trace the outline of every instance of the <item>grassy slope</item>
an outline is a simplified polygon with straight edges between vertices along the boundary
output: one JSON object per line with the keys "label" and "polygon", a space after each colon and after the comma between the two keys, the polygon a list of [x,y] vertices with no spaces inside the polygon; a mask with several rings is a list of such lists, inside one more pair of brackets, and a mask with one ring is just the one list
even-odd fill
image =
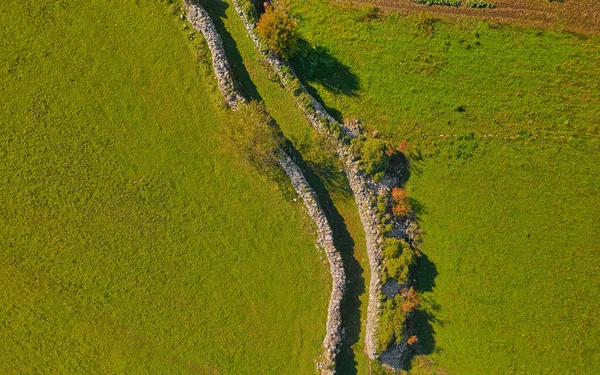
{"label": "grassy slope", "polygon": [[191,373],[252,374],[281,373],[312,374],[324,331],[329,288],[328,268],[320,263],[313,244],[315,234],[306,226],[299,208],[283,201],[272,184],[266,184],[252,171],[242,170],[236,160],[220,150],[220,135],[231,115],[220,106],[221,100],[211,73],[195,60],[195,49],[178,28],[182,26],[160,3],[128,1],[112,4],[104,2],[7,1],[0,4],[0,94],[0,198],[0,370],[3,374],[40,373]]}
{"label": "grassy slope", "polygon": [[[246,93],[255,99],[263,100],[286,136],[300,153],[306,164],[305,173],[312,187],[316,189],[329,216],[336,233],[337,245],[343,252],[347,268],[352,269],[349,294],[351,301],[344,313],[354,314],[357,309],[366,316],[367,296],[363,281],[369,279],[364,232],[358,214],[357,209],[339,165],[331,154],[323,151],[316,132],[312,128],[290,94],[269,78],[267,67],[247,33],[231,2],[204,1],[203,5],[208,10],[224,40],[225,47],[237,79],[241,82]],[[345,352],[341,357],[339,370],[345,374],[355,373],[356,360],[361,371],[366,371],[368,365],[361,353],[364,346],[364,339],[358,318],[353,316],[347,327],[347,337],[359,336],[359,340],[354,343],[354,354]]]}
{"label": "grassy slope", "polygon": [[[292,1],[292,11],[299,16],[302,35],[310,42],[326,49],[355,75],[359,86],[355,96],[339,95],[335,88],[347,93],[354,87],[348,87],[348,74],[334,64],[327,74],[318,71],[307,77],[328,105],[340,111],[346,116],[359,116],[368,126],[402,137],[412,138],[423,135],[456,134],[471,130],[481,134],[515,135],[520,129],[600,134],[600,120],[597,115],[597,104],[600,100],[600,40],[597,36],[587,39],[548,31],[526,30],[510,27],[492,27],[487,24],[466,21],[457,23],[441,22],[435,24],[432,38],[418,27],[418,17],[408,18],[393,14],[380,21],[363,21],[361,11],[326,4],[325,0]],[[464,112],[456,111],[462,105]],[[295,65],[305,69],[304,64]]]}
{"label": "grassy slope", "polygon": [[[409,184],[410,195],[423,205],[422,227],[424,231],[423,251],[435,266],[438,275],[434,280],[433,290],[424,294],[425,306],[434,316],[432,326],[436,343],[422,341],[426,351],[435,351],[431,357],[436,363],[430,370],[441,368],[451,374],[549,374],[562,373],[595,374],[600,370],[600,318],[597,313],[596,302],[600,293],[600,248],[598,241],[600,208],[597,203],[600,196],[600,157],[598,141],[553,143],[534,141],[529,144],[522,142],[484,145],[486,153],[464,163],[441,156],[427,158],[416,166],[422,173],[415,172]],[[421,336],[425,341],[430,335],[421,331]]]}
{"label": "grassy slope", "polygon": [[[414,171],[410,183],[411,193],[426,210],[421,223],[424,229],[424,251],[434,263],[421,269],[421,287],[428,290],[431,279],[437,284],[432,292],[426,292],[427,310],[436,317],[433,334],[425,324],[421,333],[423,351],[435,353],[415,362],[415,373],[426,373],[439,367],[451,374],[576,372],[593,374],[600,370],[596,337],[600,323],[591,310],[599,293],[597,227],[593,220],[598,214],[598,136],[600,44],[598,37],[583,40],[573,35],[505,27],[498,28],[482,23],[436,23],[432,38],[419,31],[416,19],[391,15],[379,21],[361,22],[362,12],[318,0],[292,1],[292,10],[299,19],[304,38],[320,48],[311,52],[321,71],[305,61],[296,61],[296,65],[326,104],[346,116],[358,116],[369,127],[392,135],[396,141],[407,137],[415,147],[427,149],[443,144],[441,156],[427,155]],[[434,140],[441,134],[459,134],[474,131],[479,145],[472,159],[467,162],[448,157],[460,142]],[[503,140],[524,130],[536,135],[527,147],[517,140]],[[579,140],[563,143],[576,134]],[[482,135],[493,134],[495,141]]]}

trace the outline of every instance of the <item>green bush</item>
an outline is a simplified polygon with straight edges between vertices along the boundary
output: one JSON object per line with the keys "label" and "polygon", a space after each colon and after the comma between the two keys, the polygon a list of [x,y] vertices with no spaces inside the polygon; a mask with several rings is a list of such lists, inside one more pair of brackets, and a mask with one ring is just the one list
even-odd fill
{"label": "green bush", "polygon": [[253,101],[246,104],[240,105],[237,112],[237,119],[231,123],[228,129],[231,141],[231,145],[235,148],[234,152],[241,153],[244,159],[260,171],[270,173],[274,166],[278,165],[278,156],[283,143],[283,136],[281,132],[275,124],[262,102]]}
{"label": "green bush", "polygon": [[375,138],[367,138],[358,145],[360,159],[359,163],[361,168],[368,174],[372,176],[375,181],[379,181],[384,175],[389,166],[390,160],[390,156],[388,152],[390,148],[389,143],[383,140]]}
{"label": "green bush", "polygon": [[380,316],[379,321],[379,325],[377,333],[376,349],[378,353],[384,352],[390,344],[395,343],[397,344],[401,342],[403,337],[406,326],[406,315],[402,309],[402,306],[404,298],[400,293],[392,299],[387,299],[383,304],[382,314]]}
{"label": "green bush", "polygon": [[478,146],[478,143],[473,132],[462,134],[457,137],[458,139],[454,144],[454,157],[457,159],[462,159],[466,160],[471,158]]}
{"label": "green bush", "polygon": [[384,268],[384,279],[393,278],[400,284],[405,284],[408,280],[408,274],[410,270],[410,266],[414,264],[415,260],[415,252],[406,241],[395,238],[387,238],[383,248],[383,255],[385,259]]}
{"label": "green bush", "polygon": [[250,22],[255,23],[256,23],[259,17],[258,18],[258,13],[256,8],[254,4],[251,0],[240,0],[240,6],[244,15],[248,18]]}
{"label": "green bush", "polygon": [[466,1],[465,6],[469,8],[488,8],[492,9],[496,7],[497,6],[493,3],[485,1]]}

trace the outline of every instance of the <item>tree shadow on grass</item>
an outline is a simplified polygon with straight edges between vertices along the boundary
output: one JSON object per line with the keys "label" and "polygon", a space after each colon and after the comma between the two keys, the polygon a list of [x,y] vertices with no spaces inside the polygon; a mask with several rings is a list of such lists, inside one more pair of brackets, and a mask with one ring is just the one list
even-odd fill
{"label": "tree shadow on grass", "polygon": [[246,98],[261,101],[262,99],[245,66],[236,42],[226,28],[222,19],[227,19],[226,11],[229,7],[228,3],[224,1],[203,0],[199,2],[209,14],[217,31],[221,37],[227,58],[231,66],[233,74],[239,89]]}
{"label": "tree shadow on grass", "polygon": [[320,46],[314,46],[305,40],[300,38],[298,46],[298,51],[290,61],[300,79],[306,82],[316,82],[322,85],[329,91],[336,94],[351,96],[356,96],[356,92],[359,88],[359,80],[357,76],[351,72],[350,68],[342,63],[325,48]]}
{"label": "tree shadow on grass", "polygon": [[337,109],[327,106],[311,83],[317,83],[323,86],[329,91],[337,95],[356,96],[356,92],[360,87],[359,80],[357,76],[351,72],[350,68],[342,63],[325,48],[320,46],[313,46],[304,39],[300,39],[298,52],[290,61],[291,65],[301,81],[313,97],[323,104],[325,108],[337,121],[342,122],[343,118],[342,113]]}
{"label": "tree shadow on grass", "polygon": [[354,256],[354,242],[346,226],[344,219],[335,207],[327,189],[317,174],[302,158],[300,154],[289,141],[286,141],[286,150],[302,171],[311,188],[315,191],[317,198],[323,209],[333,232],[335,245],[341,255],[347,277],[347,288],[341,304],[342,322],[345,332],[341,349],[336,361],[336,369],[338,374],[357,375],[357,363],[352,346],[358,342],[361,328],[361,303],[358,297],[365,292],[365,281],[363,277],[364,270]]}

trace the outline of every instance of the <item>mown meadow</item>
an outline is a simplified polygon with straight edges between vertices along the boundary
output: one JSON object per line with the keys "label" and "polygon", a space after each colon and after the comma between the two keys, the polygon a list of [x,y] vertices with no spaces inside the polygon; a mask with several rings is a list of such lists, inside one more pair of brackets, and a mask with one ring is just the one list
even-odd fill
{"label": "mown meadow", "polygon": [[[406,187],[423,235],[416,276],[422,304],[413,322],[419,341],[414,345],[419,354],[405,370],[413,374],[504,374],[599,373],[600,363],[598,337],[600,326],[595,310],[600,292],[598,225],[600,191],[598,187],[600,90],[600,39],[561,32],[491,24],[474,20],[450,21],[424,14],[407,16],[321,0],[291,1],[292,14],[297,18],[302,38],[300,53],[291,60],[295,70],[338,118],[358,117],[368,129],[402,146],[412,158],[412,169]],[[372,374],[384,371],[372,364]],[[367,373],[359,360],[358,373]]]}
{"label": "mown meadow", "polygon": [[8,1],[0,3],[0,199],[0,372],[4,374],[43,373],[89,373],[312,374],[324,334],[330,279],[323,257],[314,247],[314,229],[302,212],[300,204],[284,199],[277,186],[246,166],[228,145],[223,133],[235,114],[224,108],[209,63],[209,56],[201,36],[191,33],[163,1],[88,2]]}

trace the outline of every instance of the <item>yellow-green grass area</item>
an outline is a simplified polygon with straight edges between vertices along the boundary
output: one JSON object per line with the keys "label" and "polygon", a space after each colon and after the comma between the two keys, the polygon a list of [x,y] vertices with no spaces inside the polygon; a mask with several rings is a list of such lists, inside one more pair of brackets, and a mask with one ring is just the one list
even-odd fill
{"label": "yellow-green grass area", "polygon": [[301,77],[312,86],[325,103],[345,116],[357,116],[370,128],[399,137],[412,139],[422,136],[462,133],[466,131],[505,136],[515,135],[522,130],[546,133],[560,132],[599,135],[600,119],[598,112],[600,97],[600,36],[586,37],[547,30],[526,29],[515,26],[496,26],[474,20],[438,20],[426,13],[408,17],[393,13],[377,15],[365,8],[346,6],[325,0],[291,0],[292,13],[297,17],[300,31],[309,46],[293,62]]}
{"label": "yellow-green grass area", "polygon": [[324,334],[331,281],[327,265],[316,250],[314,228],[303,213],[301,203],[284,201],[275,184],[267,181],[226,150],[225,129],[235,114],[224,108],[211,69],[206,65],[207,49],[199,35],[191,42],[179,19],[171,15],[166,5],[157,1],[8,1],[0,2],[0,286],[0,374],[56,373],[149,374],[313,374]]}
{"label": "yellow-green grass area", "polygon": [[367,371],[367,362],[363,353],[364,343],[364,320],[368,296],[366,292],[365,280],[369,280],[369,273],[364,231],[358,215],[358,211],[341,166],[327,142],[319,137],[295,102],[293,96],[278,84],[275,73],[270,70],[264,59],[248,36],[247,32],[231,1],[222,2],[207,0],[201,2],[211,16],[223,40],[227,55],[237,80],[242,84],[242,90],[251,98],[264,101],[270,113],[275,119],[286,137],[298,152],[293,154],[303,159],[299,162],[309,183],[315,189],[333,227],[336,244],[344,259],[349,282],[346,298],[342,307],[346,338],[342,352],[338,357],[338,372],[342,374],[356,374],[357,367],[361,374]]}
{"label": "yellow-green grass area", "polygon": [[413,374],[596,374],[600,372],[600,317],[597,312],[600,295],[600,223],[597,219],[600,215],[600,146],[598,140],[582,141],[576,139],[548,142],[540,140],[525,139],[516,141],[482,141],[481,151],[468,161],[447,157],[453,150],[449,145],[439,145],[435,152],[414,163],[408,191],[417,204],[423,235],[422,250],[429,260],[420,262],[417,285],[422,291],[422,307],[415,319],[420,348],[426,355],[413,361]]}

